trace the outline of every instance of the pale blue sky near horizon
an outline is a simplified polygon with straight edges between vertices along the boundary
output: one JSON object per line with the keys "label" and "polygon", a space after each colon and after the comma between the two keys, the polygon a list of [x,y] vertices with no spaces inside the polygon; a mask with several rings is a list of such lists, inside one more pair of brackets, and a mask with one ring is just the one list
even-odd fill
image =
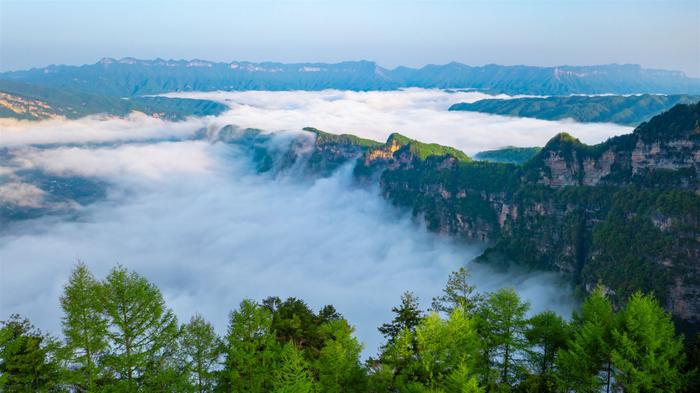
{"label": "pale blue sky near horizon", "polygon": [[123,57],[181,59],[197,58],[216,61],[338,62],[348,60],[372,60],[385,67],[404,65],[414,67],[456,61],[470,65],[497,64],[523,64],[540,66],[633,63],[649,68],[680,70],[691,76],[700,77],[700,0],[622,0],[556,1],[552,0],[378,1],[357,0],[353,1],[294,0],[280,1],[86,0],[0,0],[0,70],[4,71],[58,64],[91,64],[103,57]]}

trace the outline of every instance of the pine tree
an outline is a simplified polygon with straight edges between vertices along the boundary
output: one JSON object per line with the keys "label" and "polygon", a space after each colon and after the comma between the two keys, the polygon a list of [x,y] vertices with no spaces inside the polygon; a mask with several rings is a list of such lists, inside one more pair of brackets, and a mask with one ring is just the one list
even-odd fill
{"label": "pine tree", "polygon": [[128,391],[134,391],[139,388],[141,379],[148,368],[167,362],[162,356],[172,354],[170,346],[176,339],[178,328],[175,316],[165,305],[162,295],[158,288],[137,274],[119,266],[112,270],[103,284],[102,299],[106,316],[109,322],[108,334],[111,351],[105,358],[105,363],[116,374],[121,388]]}
{"label": "pine tree", "polygon": [[529,350],[529,357],[532,370],[541,376],[550,375],[556,358],[557,351],[565,346],[568,339],[569,333],[567,323],[560,317],[552,311],[546,311],[533,316],[529,321],[529,326],[526,332],[526,337],[530,345],[534,350]]}
{"label": "pine tree", "polygon": [[324,345],[315,364],[318,376],[319,390],[326,393],[362,392],[365,384],[364,373],[359,360],[362,346],[352,334],[354,330],[344,319],[338,319],[326,323],[320,327],[321,335],[325,337]]}
{"label": "pine tree", "polygon": [[457,370],[463,372],[467,369],[472,370],[478,360],[480,344],[475,325],[462,308],[458,305],[450,315],[448,320],[443,319],[435,312],[431,313],[421,321],[415,332],[417,344],[418,361],[423,378],[423,382],[429,387],[434,389],[445,387],[447,379]]}
{"label": "pine tree", "polygon": [[470,314],[474,312],[483,300],[482,296],[475,293],[476,287],[468,283],[471,276],[470,271],[465,267],[461,267],[460,269],[450,274],[446,286],[443,290],[443,295],[433,298],[432,306],[433,310],[445,313],[449,316],[455,308],[460,307],[466,312]]}
{"label": "pine tree", "polygon": [[32,393],[36,392],[40,393],[55,391],[59,385],[60,375],[60,368],[57,360],[56,353],[59,349],[58,342],[32,326],[27,319],[23,319],[18,315],[12,315],[9,320],[0,322],[0,373],[1,377],[0,391],[9,393],[20,392]]}
{"label": "pine tree", "polygon": [[188,323],[182,326],[181,333],[179,340],[180,344],[180,352],[187,367],[190,379],[196,388],[196,392],[201,393],[213,391],[215,370],[221,356],[223,344],[215,332],[213,326],[209,323],[200,315],[198,314],[192,317]]}
{"label": "pine tree", "polygon": [[610,391],[612,376],[611,350],[610,346],[615,319],[615,315],[610,302],[605,295],[605,290],[601,287],[597,287],[582,305],[581,312],[574,314],[572,330],[573,334],[572,338],[568,341],[566,350],[560,350],[557,355],[557,374],[558,384],[564,391],[591,392]]}
{"label": "pine tree", "polygon": [[262,306],[251,300],[243,300],[240,305],[238,310],[231,313],[228,331],[225,341],[226,349],[226,358],[219,385],[219,390],[228,392],[232,391],[244,393],[258,393],[267,392],[271,389],[270,376],[274,371],[279,352],[278,345],[275,334],[272,328],[272,312],[266,307]]}
{"label": "pine tree", "polygon": [[275,380],[273,386],[272,393],[311,393],[316,391],[315,383],[309,371],[309,367],[300,350],[295,347],[293,343],[289,342],[283,348],[280,355],[280,362],[275,374]]}
{"label": "pine tree", "polygon": [[494,365],[498,371],[500,383],[510,387],[514,386],[518,374],[521,370],[522,356],[527,347],[527,342],[525,338],[527,323],[525,316],[529,308],[529,304],[521,301],[516,292],[511,288],[505,288],[489,294],[480,311],[481,322],[480,333],[485,340],[484,354],[488,363]]}
{"label": "pine tree", "polygon": [[69,380],[78,390],[95,391],[96,381],[102,372],[102,367],[100,359],[107,347],[107,320],[103,313],[103,308],[100,298],[100,287],[99,283],[83,263],[79,263],[74,269],[68,282],[64,288],[64,292],[60,300],[64,313],[62,324],[66,342],[65,353],[71,369]]}
{"label": "pine tree", "polygon": [[477,377],[474,374],[471,369],[464,364],[460,364],[457,368],[450,373],[445,384],[444,392],[455,393],[484,393],[485,389],[479,386]]}
{"label": "pine tree", "polygon": [[639,392],[673,392],[680,391],[683,387],[684,378],[681,372],[685,359],[683,338],[675,335],[675,327],[669,315],[663,310],[652,296],[646,296],[638,292],[632,295],[624,309],[619,316],[619,325],[612,330],[613,346],[611,357],[615,373],[616,384],[620,386],[623,391],[632,393]]}
{"label": "pine tree", "polygon": [[413,332],[420,321],[422,317],[422,313],[419,307],[419,299],[411,292],[404,292],[401,297],[401,304],[397,307],[392,308],[392,311],[395,315],[392,322],[383,324],[383,325],[377,329],[388,339],[388,344],[392,343],[401,332],[406,329]]}
{"label": "pine tree", "polygon": [[546,393],[555,391],[556,387],[554,364],[556,359],[557,351],[565,346],[569,336],[568,324],[560,317],[552,311],[545,311],[534,316],[529,320],[527,329],[525,333],[529,346],[527,351],[530,375],[518,386],[525,391],[536,391]]}

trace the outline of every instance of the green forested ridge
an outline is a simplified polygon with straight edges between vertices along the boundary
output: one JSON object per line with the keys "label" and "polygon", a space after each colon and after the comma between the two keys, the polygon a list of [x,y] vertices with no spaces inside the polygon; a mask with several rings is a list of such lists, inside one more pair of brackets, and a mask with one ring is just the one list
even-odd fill
{"label": "green forested ridge", "polygon": [[697,384],[697,365],[686,361],[698,358],[697,347],[689,347],[687,354],[670,318],[653,296],[635,292],[623,308],[615,309],[601,286],[593,291],[568,321],[548,310],[532,316],[528,305],[509,287],[490,293],[476,293],[465,267],[451,274],[441,296],[434,297],[432,309],[424,310],[411,292],[404,292],[391,320],[378,328],[387,340],[376,355],[361,361],[362,344],[356,339],[352,325],[330,304],[315,312],[302,299],[269,297],[259,302],[246,298],[230,313],[227,331],[222,338],[201,315],[196,314],[181,324],[165,302],[159,289],[144,277],[117,265],[103,280],[96,279],[83,263],[75,267],[61,295],[63,336],[59,339],[41,332],[17,314],[0,323],[0,391],[9,392],[290,392],[294,393],[487,392],[690,392]]}
{"label": "green forested ridge", "polygon": [[532,97],[502,100],[498,99],[486,99],[477,101],[473,103],[460,103],[452,105],[448,110],[455,111],[471,111],[521,117],[529,117],[547,120],[557,120],[569,118],[579,122],[608,122],[626,125],[636,125],[680,103],[685,104],[697,102],[700,96],[682,95],[656,95],[645,94],[626,96],[580,96]]}
{"label": "green forested ridge", "polygon": [[124,116],[133,111],[137,111],[171,120],[181,120],[188,116],[195,116],[218,115],[227,109],[227,105],[207,100],[160,97],[132,97],[127,99],[61,88],[55,88],[33,85],[0,79],[0,92],[13,96],[0,101],[0,117],[6,117],[31,120],[37,120],[57,115],[72,119],[97,114],[104,114],[118,116]]}
{"label": "green forested ridge", "polygon": [[528,161],[536,155],[541,149],[540,147],[522,147],[508,146],[506,147],[494,150],[483,151],[478,153],[474,156],[475,159],[485,161],[507,163],[518,164],[522,164]]}
{"label": "green forested ridge", "polygon": [[322,131],[312,127],[306,127],[302,129],[316,135],[316,142],[318,145],[331,144],[351,144],[363,147],[370,148],[378,147],[382,145],[382,143],[372,140],[359,137],[349,134],[334,134]]}
{"label": "green forested ridge", "polygon": [[409,138],[397,133],[393,133],[388,137],[387,144],[389,145],[396,144],[400,147],[399,154],[407,150],[411,154],[422,160],[424,160],[432,156],[451,156],[461,161],[470,161],[471,159],[463,152],[455,148],[434,143],[425,143]]}

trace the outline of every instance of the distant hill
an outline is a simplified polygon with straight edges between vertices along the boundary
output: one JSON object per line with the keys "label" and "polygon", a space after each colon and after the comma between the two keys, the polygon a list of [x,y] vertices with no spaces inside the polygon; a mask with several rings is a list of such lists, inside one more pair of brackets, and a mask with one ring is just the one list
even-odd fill
{"label": "distant hill", "polygon": [[475,160],[502,163],[508,163],[520,165],[528,161],[536,155],[542,149],[539,147],[519,147],[509,146],[500,149],[484,151],[478,153],[474,156]]}
{"label": "distant hill", "polygon": [[176,91],[251,90],[320,90],[329,88],[355,90],[387,90],[410,87],[462,89],[467,88],[492,93],[550,95],[614,93],[619,94],[645,93],[680,94],[700,94],[700,79],[690,78],[678,71],[644,69],[637,65],[618,65],[546,67],[490,65],[474,67],[458,63],[442,65],[429,65],[418,69],[405,67],[387,69],[369,61],[355,61],[332,64],[322,63],[271,63],[232,62],[227,63],[198,60],[142,60],[131,58],[115,59],[105,58],[94,64],[79,66],[56,65],[28,70],[0,73],[0,78],[51,87],[119,97],[135,96]]}
{"label": "distant hill", "polygon": [[133,111],[138,111],[154,116],[174,120],[181,120],[188,116],[218,115],[227,109],[227,105],[207,100],[188,99],[157,97],[135,97],[126,99],[59,88],[52,88],[5,80],[0,80],[0,117],[33,120],[43,119],[55,116],[61,116],[72,119],[95,114],[104,114],[118,116],[124,116]]}
{"label": "distant hill", "polygon": [[536,98],[524,98],[504,100],[498,99],[488,99],[477,101],[473,103],[460,103],[450,106],[449,111],[471,111],[519,117],[529,117],[547,120],[557,120],[570,118],[579,122],[608,122],[626,125],[636,125],[680,103],[687,104],[700,101],[700,95],[655,95],[646,94],[627,96],[576,96]]}

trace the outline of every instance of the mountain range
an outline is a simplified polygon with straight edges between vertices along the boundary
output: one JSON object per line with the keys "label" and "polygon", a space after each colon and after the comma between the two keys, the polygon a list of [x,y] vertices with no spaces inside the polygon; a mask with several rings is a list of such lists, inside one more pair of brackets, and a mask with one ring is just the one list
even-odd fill
{"label": "mountain range", "polygon": [[351,61],[332,64],[325,63],[215,62],[200,60],[141,60],[133,58],[114,59],[104,58],[96,63],[82,66],[56,65],[28,70],[0,73],[0,79],[117,97],[128,97],[177,91],[250,90],[310,90],[333,89],[358,90],[388,90],[410,87],[454,89],[472,89],[490,93],[542,95],[597,94],[607,93],[622,94],[647,93],[670,94],[700,94],[700,79],[687,77],[683,72],[642,68],[638,65],[616,65],[539,67],[519,65],[513,66],[494,65],[470,66],[455,62],[443,65],[428,65],[421,68],[398,67],[390,70],[369,61]]}

